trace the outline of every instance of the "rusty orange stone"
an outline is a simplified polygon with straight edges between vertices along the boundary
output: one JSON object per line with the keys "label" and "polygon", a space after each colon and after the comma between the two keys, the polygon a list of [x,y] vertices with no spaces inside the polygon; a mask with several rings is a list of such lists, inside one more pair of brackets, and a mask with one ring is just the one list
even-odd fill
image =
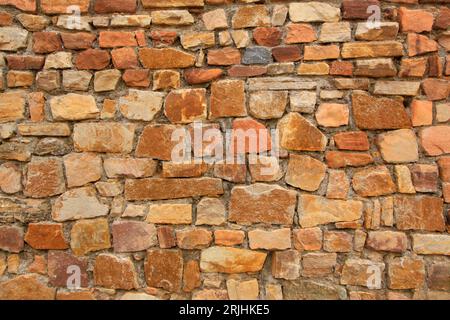
{"label": "rusty orange stone", "polygon": [[177,292],[181,291],[183,271],[183,258],[180,250],[148,250],[145,265],[145,275],[146,281],[149,286],[160,288],[172,292]]}
{"label": "rusty orange stone", "polygon": [[33,223],[28,225],[28,229],[25,236],[25,240],[32,248],[40,250],[62,250],[68,248],[68,243],[64,237],[62,224],[46,223]]}

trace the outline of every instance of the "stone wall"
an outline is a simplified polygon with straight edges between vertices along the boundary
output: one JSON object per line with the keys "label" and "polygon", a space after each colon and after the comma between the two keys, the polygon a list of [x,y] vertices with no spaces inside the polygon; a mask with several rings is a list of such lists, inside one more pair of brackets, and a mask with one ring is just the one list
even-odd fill
{"label": "stone wall", "polygon": [[[0,0],[0,275],[0,299],[436,299],[450,299],[450,221],[448,213],[450,198],[450,81],[450,0],[331,0],[325,1],[235,0]],[[231,132],[231,142],[250,129],[259,131],[257,146],[246,136],[243,150],[233,149],[231,155],[247,157],[244,163],[193,161],[182,163],[173,161],[173,133],[182,127],[187,135],[194,136],[199,121],[208,129]],[[200,141],[193,149],[193,157],[218,155],[207,151],[208,143]],[[279,153],[265,153],[279,148]]]}

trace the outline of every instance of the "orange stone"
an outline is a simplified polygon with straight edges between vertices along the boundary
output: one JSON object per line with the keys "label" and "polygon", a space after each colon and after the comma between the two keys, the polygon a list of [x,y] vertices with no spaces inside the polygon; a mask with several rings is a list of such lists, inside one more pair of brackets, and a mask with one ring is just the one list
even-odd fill
{"label": "orange stone", "polygon": [[228,117],[239,117],[247,115],[246,106],[245,89],[245,85],[244,81],[238,80],[220,80],[222,81],[213,82],[211,89],[210,118],[213,119]]}
{"label": "orange stone", "polygon": [[57,158],[40,158],[34,157],[28,165],[27,177],[26,180],[24,194],[33,198],[43,198],[60,194],[66,191],[64,180],[63,168],[61,159]]}
{"label": "orange stone", "polygon": [[191,69],[186,71],[185,70],[184,76],[187,82],[188,83],[192,85],[195,84],[201,84],[210,82],[219,78],[223,75],[223,70],[221,69]]}
{"label": "orange stone", "polygon": [[323,247],[326,252],[337,252],[341,253],[346,252],[351,252],[353,248],[353,236],[347,232],[341,231],[324,231]]}
{"label": "orange stone", "polygon": [[234,230],[215,230],[214,233],[215,244],[217,245],[226,246],[232,246],[239,245],[243,243],[245,239],[245,233],[244,231]]}
{"label": "orange stone", "polygon": [[181,291],[183,271],[183,261],[182,252],[178,250],[149,250],[147,253],[147,257],[144,265],[145,269],[145,278],[148,285],[153,287],[162,288],[165,290],[172,292],[177,292]]}
{"label": "orange stone", "polygon": [[416,289],[422,287],[425,281],[426,275],[425,268],[425,264],[423,260],[418,258],[402,257],[395,259],[388,264],[388,270],[389,280],[388,287],[391,289],[403,290],[408,289]]}
{"label": "orange stone", "polygon": [[211,231],[203,229],[185,229],[183,230],[179,230],[176,232],[177,244],[180,249],[185,249],[190,250],[206,248],[211,244],[212,240],[212,235]]}
{"label": "orange stone", "polygon": [[431,78],[424,80],[422,83],[422,87],[428,99],[433,101],[446,99],[449,97],[450,93],[450,81],[439,79],[432,79]]}
{"label": "orange stone", "polygon": [[398,11],[401,29],[402,32],[415,32],[420,33],[426,31],[431,31],[433,27],[434,17],[433,19],[433,14],[424,10],[410,10],[402,6]]}
{"label": "orange stone", "polygon": [[391,194],[396,192],[396,186],[392,179],[392,177],[387,167],[383,166],[377,166],[364,169],[360,170],[355,173],[353,177],[353,187],[357,194],[364,197],[371,197]]}
{"label": "orange stone", "polygon": [[167,95],[165,102],[165,116],[173,123],[190,123],[192,122],[206,119],[207,115],[206,90],[204,89],[183,89],[172,91]]}
{"label": "orange stone", "polygon": [[55,298],[56,288],[51,288],[46,285],[40,280],[38,275],[31,274],[29,275],[21,275],[17,277],[7,281],[0,283],[0,300],[54,300]]}
{"label": "orange stone", "polygon": [[244,119],[235,119],[232,126],[233,128],[231,140],[231,149],[234,154],[255,153],[259,153],[263,152],[270,151],[272,147],[271,136],[264,124],[250,118],[246,118]]}
{"label": "orange stone", "polygon": [[432,156],[438,156],[444,154],[450,153],[450,126],[433,126],[422,130],[420,134],[420,138],[421,144],[427,155]]}
{"label": "orange stone", "polygon": [[99,40],[98,38],[100,48],[107,48],[124,47],[128,47],[137,46],[135,35],[133,32],[106,31],[99,32]]}
{"label": "orange stone", "polygon": [[68,244],[64,237],[62,224],[46,223],[32,223],[27,226],[29,227],[25,236],[25,240],[32,248],[40,250],[62,250],[68,248]]}
{"label": "orange stone", "polygon": [[298,229],[293,231],[294,241],[294,246],[296,250],[303,251],[317,251],[321,250],[322,246],[323,238],[323,233],[320,228],[316,227],[317,228],[312,228]]}
{"label": "orange stone", "polygon": [[201,279],[199,263],[195,260],[190,260],[185,264],[183,274],[183,291],[186,292],[191,292],[195,289],[201,287]]}
{"label": "orange stone", "polygon": [[425,36],[414,33],[408,33],[407,39],[408,49],[408,55],[410,56],[414,56],[426,53],[438,51],[438,45],[436,41],[432,40]]}
{"label": "orange stone", "polygon": [[373,231],[369,233],[366,244],[367,247],[374,250],[381,251],[400,253],[405,252],[408,246],[408,240],[406,234],[402,232],[384,231]]}
{"label": "orange stone", "polygon": [[327,137],[317,128],[313,124],[297,113],[288,113],[278,124],[278,128],[280,131],[280,135],[281,147],[282,147],[288,150],[303,151],[324,151],[328,142]]}
{"label": "orange stone", "polygon": [[297,188],[308,191],[313,192],[318,190],[321,184],[325,177],[326,171],[326,165],[320,161],[313,158],[309,156],[291,154],[289,160],[288,168],[287,170],[285,179],[286,183]]}
{"label": "orange stone", "polygon": [[96,286],[113,289],[118,289],[129,290],[138,288],[137,276],[135,268],[131,259],[129,258],[121,258],[108,254],[102,254],[96,257],[94,267],[94,282]]}
{"label": "orange stone", "polygon": [[355,153],[335,151],[328,151],[325,155],[327,165],[331,168],[335,169],[349,167],[354,167],[365,166],[374,162],[374,161],[371,155],[366,153]]}
{"label": "orange stone", "polygon": [[241,61],[241,55],[239,50],[234,48],[223,48],[225,49],[209,50],[208,53],[208,64],[211,65],[226,66],[231,65],[235,65],[233,64],[239,65]]}
{"label": "orange stone", "polygon": [[316,33],[314,29],[311,25],[307,24],[290,24],[286,26],[287,31],[285,39],[285,43],[287,44],[306,43],[313,42],[318,39],[317,38]]}
{"label": "orange stone", "polygon": [[152,69],[170,69],[187,68],[193,66],[195,63],[195,56],[191,54],[175,49],[169,48],[160,49],[150,48],[141,48],[139,51],[139,55],[141,62],[145,68]]}

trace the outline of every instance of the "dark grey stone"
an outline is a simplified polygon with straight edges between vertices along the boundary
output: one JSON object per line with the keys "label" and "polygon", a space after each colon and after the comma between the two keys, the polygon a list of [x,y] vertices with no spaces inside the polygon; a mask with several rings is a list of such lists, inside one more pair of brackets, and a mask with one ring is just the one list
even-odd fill
{"label": "dark grey stone", "polygon": [[268,49],[264,47],[252,47],[246,49],[242,62],[242,63],[247,65],[256,64],[264,64],[262,65],[268,64],[273,62],[272,55],[271,51]]}

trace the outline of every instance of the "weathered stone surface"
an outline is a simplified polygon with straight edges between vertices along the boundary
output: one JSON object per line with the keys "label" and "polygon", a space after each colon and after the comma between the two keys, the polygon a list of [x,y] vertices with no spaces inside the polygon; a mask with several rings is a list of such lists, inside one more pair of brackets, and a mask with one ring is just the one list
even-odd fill
{"label": "weathered stone surface", "polygon": [[417,192],[433,193],[438,191],[439,177],[438,169],[436,165],[420,164],[415,164],[411,169],[412,182]]}
{"label": "weathered stone surface", "polygon": [[354,174],[352,182],[354,190],[361,196],[366,197],[371,197],[383,195],[387,195],[396,192],[396,187],[392,179],[392,177],[387,167],[383,166],[378,166],[360,170]]}
{"label": "weathered stone surface", "polygon": [[292,245],[291,242],[291,230],[287,228],[282,229],[274,230],[263,230],[259,229],[253,230],[248,232],[249,243],[249,247],[254,250],[256,249],[273,250],[281,250],[290,249]]}
{"label": "weathered stone surface", "polygon": [[5,162],[0,167],[0,190],[5,193],[9,194],[13,194],[18,192],[22,190],[22,183],[21,185],[22,174],[17,165],[11,162]]}
{"label": "weathered stone surface", "polygon": [[74,127],[74,145],[76,151],[111,153],[121,153],[126,154],[131,152],[134,136],[135,126],[132,124],[108,123],[104,122],[102,123],[77,123]]}
{"label": "weathered stone surface", "polygon": [[371,278],[371,276],[375,271],[379,274],[382,274],[385,268],[385,263],[375,262],[370,260],[358,259],[348,259],[345,263],[342,270],[341,280],[341,284],[346,285],[352,285],[359,286],[368,287],[372,289],[381,289],[382,283],[378,283]]}
{"label": "weathered stone surface", "polygon": [[79,154],[73,153],[64,157],[64,164],[66,172],[67,183],[68,187],[77,187],[82,186],[90,182],[94,182],[100,180],[102,175],[102,161],[100,157],[94,154],[88,153],[83,153]]}
{"label": "weathered stone surface", "polygon": [[228,296],[230,300],[258,300],[259,292],[259,285],[257,279],[248,280],[242,281],[232,279],[228,279],[226,285],[227,283]]}
{"label": "weathered stone surface", "polygon": [[238,8],[232,19],[232,25],[233,29],[238,29],[252,27],[257,27],[268,26],[270,23],[269,10],[263,5],[253,5],[251,6],[243,6]]}
{"label": "weathered stone surface", "polygon": [[207,60],[209,65],[228,66],[226,65],[240,64],[241,60],[241,56],[240,51],[234,48],[228,47],[228,48],[213,50],[209,50],[208,52],[208,56]]}
{"label": "weathered stone surface", "polygon": [[406,129],[399,130],[390,132],[379,135],[377,143],[380,149],[383,158],[386,162],[393,163],[398,163],[413,162],[417,161],[419,157],[417,139],[415,134],[412,130]]}
{"label": "weathered stone surface", "polygon": [[303,254],[302,263],[303,268],[302,272],[302,276],[309,277],[320,276],[324,276],[332,274],[334,269],[337,264],[337,253],[308,253],[304,255]]}
{"label": "weathered stone surface", "polygon": [[26,30],[16,27],[10,26],[12,27],[0,27],[0,37],[1,41],[0,46],[0,50],[9,51],[16,51],[22,49],[26,47],[27,43],[28,32]]}
{"label": "weathered stone surface", "polygon": [[352,96],[353,115],[358,128],[363,129],[375,130],[380,129],[398,129],[411,127],[411,122],[409,117],[407,114],[402,101],[397,99],[383,98],[376,98],[362,92],[354,92]]}
{"label": "weathered stone surface", "polygon": [[204,0],[143,0],[142,3],[145,9],[146,8],[163,8],[170,7],[168,8],[175,7],[203,7],[204,5]]}
{"label": "weathered stone surface", "polygon": [[345,289],[339,286],[325,282],[321,282],[316,280],[307,280],[301,279],[301,280],[285,282],[283,286],[284,299],[289,300],[337,300],[344,299],[346,295]]}
{"label": "weathered stone surface", "polygon": [[231,193],[229,219],[230,221],[242,224],[249,224],[258,223],[291,225],[293,222],[293,218],[295,210],[296,200],[296,193],[292,191],[276,186],[261,184],[256,184],[246,187],[235,187]]}
{"label": "weathered stone surface", "polygon": [[443,255],[450,256],[450,236],[446,235],[422,234],[415,234],[412,236],[413,244],[413,249],[417,254],[426,255]]}
{"label": "weathered stone surface", "polygon": [[177,244],[179,248],[184,249],[190,250],[206,248],[211,244],[212,240],[212,235],[211,231],[204,229],[184,229],[182,230],[177,230],[176,232]]}
{"label": "weathered stone surface", "polygon": [[7,93],[0,93],[0,123],[12,121],[19,120],[24,118],[25,108],[25,103],[26,103],[24,95],[20,92],[11,92]]}
{"label": "weathered stone surface", "polygon": [[293,280],[299,278],[300,274],[300,255],[298,251],[294,250],[288,250],[286,251],[278,251],[273,253],[272,260],[272,273],[273,277],[278,279]]}
{"label": "weathered stone surface", "polygon": [[78,256],[82,256],[87,254],[91,252],[99,251],[104,249],[108,249],[111,247],[110,236],[109,228],[107,219],[102,218],[90,220],[81,220],[76,222],[73,226],[71,232],[71,248],[73,253]]}
{"label": "weathered stone surface", "polygon": [[356,167],[365,166],[374,162],[374,161],[371,155],[366,153],[350,153],[338,151],[328,151],[325,155],[327,165],[331,168],[335,169],[349,167]]}
{"label": "weathered stone surface", "polygon": [[201,84],[210,82],[219,78],[223,75],[223,70],[219,69],[191,69],[186,71],[185,70],[184,76],[186,80],[189,84]]}
{"label": "weathered stone surface", "polygon": [[355,35],[356,40],[366,40],[370,41],[381,40],[395,40],[397,36],[399,29],[399,24],[396,22],[380,22],[380,28],[369,28],[367,23],[363,22],[357,24]]}
{"label": "weathered stone surface", "polygon": [[371,231],[368,236],[366,246],[374,250],[401,253],[406,251],[408,246],[408,241],[405,233],[400,232],[386,231]]}
{"label": "weathered stone surface", "polygon": [[33,223],[28,225],[28,229],[24,239],[28,245],[35,249],[40,250],[62,250],[68,248],[68,244],[64,237],[62,224],[46,223]]}
{"label": "weathered stone surface", "polygon": [[429,196],[420,196],[416,197],[404,196],[396,196],[394,199],[394,210],[397,228],[401,230],[414,230],[437,231],[445,231],[445,222],[443,214],[443,200],[440,198]]}
{"label": "weathered stone surface", "polygon": [[394,260],[388,264],[388,269],[389,281],[388,285],[390,289],[413,289],[420,288],[424,284],[426,275],[425,270],[425,264],[423,260],[419,259],[411,258],[407,257],[403,257]]}
{"label": "weathered stone surface", "polygon": [[298,209],[299,215],[299,223],[304,228],[308,228],[336,222],[348,222],[357,220],[361,218],[363,209],[363,204],[361,201],[351,200],[347,201],[337,200],[330,200],[319,196],[309,195],[301,195],[299,199]]}
{"label": "weathered stone surface", "polygon": [[231,246],[240,245],[244,242],[245,238],[245,234],[244,231],[234,230],[216,230],[214,233],[215,244],[217,245],[224,246]]}
{"label": "weathered stone surface", "polygon": [[22,251],[24,246],[24,240],[23,229],[15,226],[0,226],[0,249],[5,251],[14,253],[18,253]]}
{"label": "weathered stone surface", "polygon": [[434,52],[438,50],[438,44],[436,41],[432,40],[425,36],[413,33],[408,33],[407,39],[408,47],[408,54],[410,57],[420,55],[425,53]]}
{"label": "weathered stone surface", "polygon": [[3,300],[54,300],[56,291],[57,289],[51,288],[46,285],[40,280],[38,275],[32,274],[27,275],[21,275],[15,278],[8,281],[5,281],[0,284],[0,299]]}
{"label": "weathered stone surface", "polygon": [[450,135],[449,137],[450,127],[448,126],[432,126],[434,127],[429,127],[422,130],[420,134],[420,138],[421,144],[427,155],[432,156],[438,156],[444,154],[450,153]]}
{"label": "weathered stone surface", "polygon": [[288,93],[287,91],[275,92],[277,91],[261,91],[263,92],[253,93],[250,96],[249,107],[249,111],[251,115],[259,119],[268,119],[281,118],[285,110],[287,105]]}
{"label": "weathered stone surface", "polygon": [[281,147],[289,150],[302,151],[324,151],[328,141],[327,137],[317,128],[314,125],[297,113],[289,113],[279,122],[278,126],[280,133]]}
{"label": "weathered stone surface", "polygon": [[206,119],[207,115],[206,90],[204,89],[183,89],[181,90],[171,91],[165,101],[165,116],[173,123],[189,123]]}
{"label": "weathered stone surface", "polygon": [[201,277],[199,264],[196,260],[191,260],[186,263],[185,264],[183,274],[183,291],[187,292],[191,292],[195,289],[199,287],[201,287]]}
{"label": "weathered stone surface", "polygon": [[201,255],[200,266],[201,270],[208,273],[212,272],[229,273],[227,274],[237,273],[256,272],[260,271],[263,267],[267,254],[261,252],[244,249],[221,247],[212,247],[202,251]]}
{"label": "weathered stone surface", "polygon": [[102,254],[96,257],[94,267],[94,282],[96,286],[113,289],[121,289],[128,290],[138,288],[137,275],[132,260],[129,258],[120,258],[113,255],[106,254]]}
{"label": "weathered stone surface", "polygon": [[64,182],[64,174],[61,160],[57,158],[41,158],[35,157],[28,165],[27,177],[26,179],[24,193],[28,196],[34,198],[43,198],[56,195],[63,193],[66,189]]}
{"label": "weathered stone surface", "polygon": [[316,251],[322,248],[323,237],[323,233],[320,228],[316,227],[317,228],[310,228],[298,229],[293,231],[294,241],[294,246],[296,250],[301,251]]}
{"label": "weathered stone surface", "polygon": [[292,22],[334,22],[339,21],[340,17],[340,9],[331,5],[326,3],[314,2],[309,2],[305,3],[291,3],[289,7],[289,16]]}
{"label": "weathered stone surface", "polygon": [[218,199],[212,198],[203,198],[197,205],[197,216],[196,225],[223,225],[226,221],[226,209],[222,201]]}
{"label": "weathered stone surface", "polygon": [[185,68],[193,66],[195,62],[195,57],[192,55],[179,50],[166,48],[168,49],[141,48],[139,51],[139,55],[141,62],[145,68],[154,69],[164,69]]}
{"label": "weathered stone surface", "polygon": [[428,281],[428,285],[430,289],[437,290],[441,290],[448,291],[450,287],[450,283],[447,281],[450,276],[450,264],[443,262],[441,263],[436,263],[431,265],[428,272],[429,276]]}
{"label": "weathered stone surface", "polygon": [[61,287],[66,287],[69,285],[74,285],[70,278],[71,273],[66,272],[73,267],[78,267],[80,271],[80,286],[84,288],[88,286],[87,261],[83,258],[78,258],[68,253],[61,251],[50,251],[48,254],[48,268],[49,282],[52,286]]}
{"label": "weathered stone surface", "polygon": [[50,102],[50,106],[54,120],[78,120],[91,119],[96,118],[99,113],[99,110],[96,104],[94,97],[86,95],[81,95],[71,93],[63,96],[52,98]]}
{"label": "weathered stone surface", "polygon": [[326,171],[326,165],[319,161],[309,156],[291,155],[290,158],[288,167],[285,178],[286,182],[290,185],[310,192],[317,191],[325,177]]}
{"label": "weathered stone surface", "polygon": [[211,87],[210,118],[214,119],[218,118],[247,116],[247,112],[245,107],[246,101],[245,95],[244,82],[240,80],[222,80],[213,83]]}
{"label": "weathered stone surface", "polygon": [[342,49],[341,54],[344,59],[359,58],[393,57],[403,56],[403,46],[401,42],[393,41],[378,41],[374,42],[354,42],[344,43]]}
{"label": "weathered stone surface", "polygon": [[127,118],[131,120],[138,120],[149,121],[153,120],[157,113],[161,110],[163,102],[163,94],[161,93],[152,92],[137,90],[130,90],[128,95],[124,96],[119,99],[119,108],[121,113]]}
{"label": "weathered stone surface", "polygon": [[344,126],[348,125],[349,121],[349,109],[346,104],[326,103],[322,103],[319,107],[316,113],[316,119],[319,125],[325,127],[337,127]]}
{"label": "weathered stone surface", "polygon": [[143,251],[157,244],[157,233],[156,228],[154,225],[143,222],[133,221],[117,221],[112,226],[112,231],[114,251],[119,253],[126,252],[134,252]]}
{"label": "weathered stone surface", "polygon": [[201,196],[217,196],[224,193],[221,179],[207,178],[175,179],[156,179],[126,180],[125,187],[125,196],[127,200],[154,200],[173,199],[194,197]]}
{"label": "weathered stone surface", "polygon": [[181,251],[177,250],[148,250],[145,265],[145,275],[146,281],[149,286],[160,288],[172,292],[176,292],[181,291],[183,271],[183,259]]}

